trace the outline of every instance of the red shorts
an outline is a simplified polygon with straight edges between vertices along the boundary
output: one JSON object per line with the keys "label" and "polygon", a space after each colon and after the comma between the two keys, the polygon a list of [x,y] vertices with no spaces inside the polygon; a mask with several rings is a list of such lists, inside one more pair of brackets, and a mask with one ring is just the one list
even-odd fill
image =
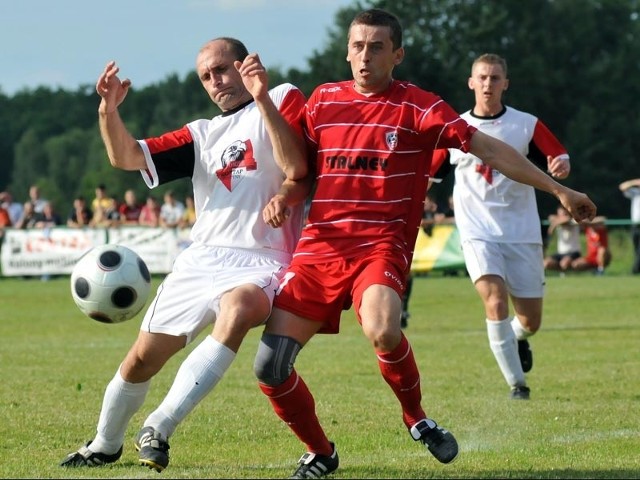
{"label": "red shorts", "polygon": [[307,319],[325,323],[318,333],[338,333],[342,310],[348,310],[353,303],[360,323],[359,310],[363,293],[370,285],[379,284],[393,288],[401,298],[404,291],[409,270],[404,260],[385,248],[366,256],[349,259],[339,259],[313,264],[301,264],[294,259],[284,276],[274,301],[273,306]]}

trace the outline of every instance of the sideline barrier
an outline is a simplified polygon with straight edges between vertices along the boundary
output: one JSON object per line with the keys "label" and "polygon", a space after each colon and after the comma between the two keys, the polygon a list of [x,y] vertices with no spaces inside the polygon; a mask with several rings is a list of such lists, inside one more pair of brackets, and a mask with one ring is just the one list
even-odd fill
{"label": "sideline barrier", "polygon": [[419,230],[411,266],[412,273],[423,273],[435,270],[461,270],[465,269],[465,263],[461,248],[459,234],[455,225],[433,225],[432,236],[428,236],[422,229]]}
{"label": "sideline barrier", "polygon": [[176,229],[122,226],[114,228],[97,228],[74,229],[63,227],[56,227],[48,229],[32,229],[26,230],[6,229],[0,259],[3,276],[30,276],[70,274],[76,262],[86,251],[95,246],[110,243],[117,243],[135,250],[145,262],[152,274],[165,274],[170,272],[174,259],[189,243],[189,229]]}
{"label": "sideline barrier", "polygon": [[[118,243],[133,249],[143,258],[152,274],[165,274],[170,272],[174,259],[189,243],[189,229],[175,229],[121,226],[116,228],[92,229],[72,229],[64,227],[45,229],[18,230],[9,228],[5,230],[5,236],[1,249],[0,265],[4,276],[31,276],[65,274],[71,274],[74,265],[83,253],[94,246],[109,243]],[[423,273],[435,270],[465,270],[458,231],[454,225],[434,225],[431,237],[427,236],[421,228],[418,233],[411,268],[413,273]],[[613,227],[628,227],[632,223],[628,220],[617,220],[607,219],[606,225]],[[542,225],[549,224],[543,220]]]}
{"label": "sideline barrier", "polygon": [[[26,230],[6,229],[0,259],[3,276],[32,276],[70,274],[75,264],[82,254],[94,246],[110,243],[114,243],[129,247],[138,253],[145,262],[152,274],[165,274],[170,272],[174,259],[189,243],[189,229],[175,229],[127,226],[114,228],[80,229],[57,227],[46,229],[32,229]],[[411,270],[418,273],[441,269],[464,269],[464,260],[462,256],[457,229],[451,225],[436,225],[430,238],[420,229],[417,239]]]}

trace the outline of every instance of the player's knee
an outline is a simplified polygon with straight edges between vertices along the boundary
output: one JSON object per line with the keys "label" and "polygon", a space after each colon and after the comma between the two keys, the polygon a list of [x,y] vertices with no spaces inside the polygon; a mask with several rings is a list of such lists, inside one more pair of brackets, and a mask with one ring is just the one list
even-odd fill
{"label": "player's knee", "polygon": [[164,363],[149,361],[137,356],[128,356],[123,362],[120,367],[120,374],[125,381],[132,383],[141,383],[149,380],[160,371]]}
{"label": "player's knee", "polygon": [[293,369],[293,365],[298,353],[302,347],[298,342],[289,337],[265,333],[262,336],[255,359],[254,366],[254,373],[260,382],[270,386],[276,386],[282,384],[290,375]]}

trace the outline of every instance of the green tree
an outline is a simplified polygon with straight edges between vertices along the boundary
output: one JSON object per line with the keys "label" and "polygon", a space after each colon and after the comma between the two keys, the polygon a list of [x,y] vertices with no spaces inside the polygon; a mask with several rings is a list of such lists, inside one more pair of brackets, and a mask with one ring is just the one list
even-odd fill
{"label": "green tree", "polygon": [[[636,156],[640,146],[640,118],[637,114],[640,98],[640,0],[448,0],[430,1],[400,0],[356,1],[336,13],[333,26],[327,30],[323,48],[309,53],[306,69],[269,69],[271,85],[288,81],[300,87],[307,96],[321,83],[352,78],[346,58],[347,28],[357,11],[375,6],[396,13],[403,23],[406,58],[394,74],[440,95],[461,113],[471,107],[474,99],[466,84],[472,60],[480,54],[493,51],[508,59],[511,87],[505,100],[510,106],[530,112],[544,121],[568,148],[574,170],[565,183],[589,194],[599,206],[599,213],[615,218],[628,218],[629,204],[616,187],[623,180],[640,176]],[[89,198],[98,182],[109,183],[112,194],[122,194],[126,188],[134,188],[141,199],[149,192],[136,172],[123,172],[110,167],[97,127],[98,96],[91,85],[72,92],[42,88],[22,91],[10,98],[0,92],[0,189],[8,185],[17,199],[26,199],[29,184],[38,183],[49,199],[59,195],[63,205],[70,205],[78,191]],[[179,128],[194,118],[210,118],[218,113],[193,70],[183,80],[173,74],[153,85],[140,89],[132,88],[120,111],[134,137],[143,138]],[[541,193],[538,201],[542,218],[556,209],[554,198]],[[181,196],[191,188],[189,180],[170,186]],[[446,200],[450,181],[436,190],[438,201]],[[161,197],[164,187],[153,193]]]}
{"label": "green tree", "polygon": [[[417,2],[413,0],[382,0],[357,3],[336,13],[336,28],[330,31],[326,50],[311,55],[308,73],[289,72],[309,92],[309,85],[351,76],[343,57],[346,53],[346,29],[355,12],[372,6],[386,9],[398,15],[403,24],[406,58],[394,75],[440,95],[461,113],[473,106],[473,98],[467,87],[471,61],[484,52],[495,52],[508,59],[511,87],[505,101],[513,107],[533,113],[545,122],[567,147],[572,158],[573,171],[566,183],[589,194],[599,206],[599,212],[610,217],[627,217],[629,204],[616,188],[622,179],[639,176],[634,153],[638,151],[640,139],[637,133],[640,122],[636,113],[640,103],[640,61],[640,2],[636,0],[584,0],[577,2],[566,0],[443,0],[436,2]],[[539,204],[542,217],[555,210],[555,200],[550,195],[540,194]]]}

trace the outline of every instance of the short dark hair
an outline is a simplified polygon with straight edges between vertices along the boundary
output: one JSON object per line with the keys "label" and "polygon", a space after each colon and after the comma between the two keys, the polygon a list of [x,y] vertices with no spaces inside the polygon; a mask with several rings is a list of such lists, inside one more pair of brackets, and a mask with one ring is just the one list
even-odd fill
{"label": "short dark hair", "polygon": [[476,58],[473,62],[471,70],[473,71],[474,66],[479,63],[486,63],[492,65],[500,65],[503,70],[505,77],[507,77],[507,63],[505,59],[499,55],[494,53],[484,53]]}
{"label": "short dark hair", "polygon": [[245,45],[240,40],[230,37],[219,37],[212,40],[213,42],[218,40],[226,42],[229,46],[234,55],[235,59],[242,62],[249,54],[247,49]]}
{"label": "short dark hair", "polygon": [[381,9],[374,8],[360,12],[355,16],[350,25],[351,26],[359,24],[373,26],[386,26],[390,28],[393,48],[395,50],[402,47],[403,38],[402,31],[402,27],[398,18],[391,13]]}

